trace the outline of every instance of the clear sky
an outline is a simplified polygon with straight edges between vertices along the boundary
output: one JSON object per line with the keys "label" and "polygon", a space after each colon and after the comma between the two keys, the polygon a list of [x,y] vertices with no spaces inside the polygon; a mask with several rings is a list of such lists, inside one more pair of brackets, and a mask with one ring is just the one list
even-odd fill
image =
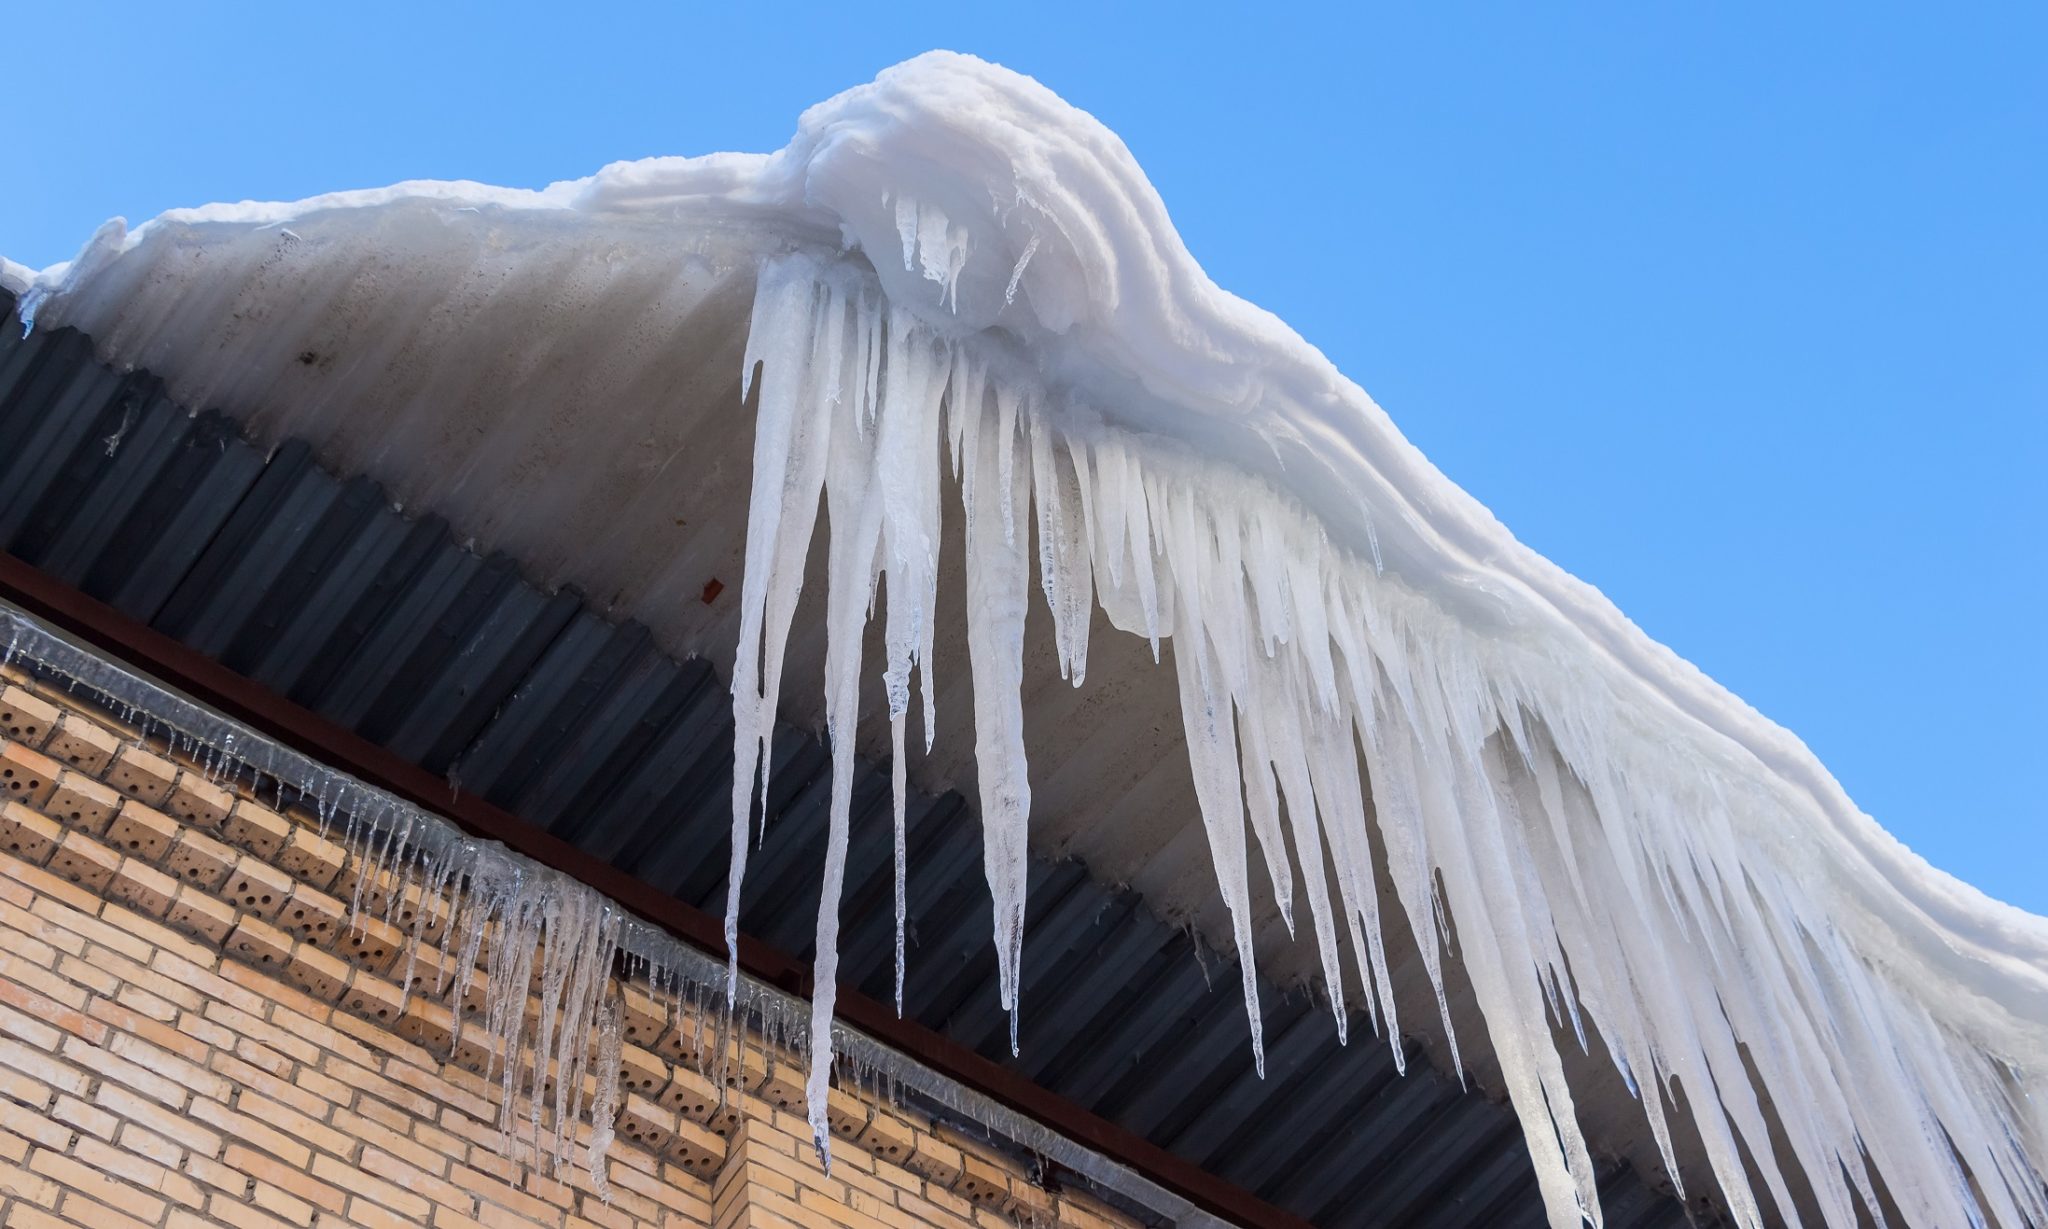
{"label": "clear sky", "polygon": [[1032,74],[1121,133],[1154,180],[1196,255],[1222,285],[1282,315],[1376,397],[1426,453],[1535,547],[1604,590],[1638,623],[1809,742],[1863,807],[1930,860],[2009,901],[2048,914],[2048,648],[2044,648],[2048,503],[2048,8],[2037,4],[1293,6],[883,4],[769,12],[766,5],[213,4],[106,6],[76,1],[0,11],[9,107],[0,199],[0,253],[36,266],[68,257],[101,220],[224,199],[282,199],[425,176],[535,186],[626,157],[780,147],[801,108],[932,46],[970,51]]}

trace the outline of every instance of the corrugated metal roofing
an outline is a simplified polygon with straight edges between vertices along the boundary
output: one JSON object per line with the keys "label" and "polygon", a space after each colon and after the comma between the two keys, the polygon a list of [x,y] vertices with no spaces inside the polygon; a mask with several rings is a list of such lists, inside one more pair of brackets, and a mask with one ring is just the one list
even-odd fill
{"label": "corrugated metal roofing", "polygon": [[[640,624],[609,622],[571,590],[545,594],[522,580],[515,559],[465,550],[435,518],[407,519],[373,482],[325,473],[302,442],[259,453],[223,415],[176,406],[147,373],[119,374],[94,361],[89,340],[71,329],[0,332],[0,547],[682,900],[717,914],[724,905],[732,729],[726,689],[706,661],[667,658]],[[911,956],[904,1007],[922,1023],[1300,1216],[1325,1226],[1538,1226],[1544,1217],[1520,1131],[1510,1111],[1440,1075],[1412,1045],[1405,1077],[1361,1018],[1340,1047],[1324,1008],[1301,995],[1266,989],[1267,1076],[1253,1073],[1236,973],[1129,893],[1093,880],[1079,862],[1034,862],[1028,899],[1022,1055],[1009,1055],[1008,1022],[998,1005],[978,823],[965,799],[953,792],[909,803]],[[749,934],[808,958],[822,857],[829,757],[815,737],[785,726],[776,735],[768,840],[748,871],[741,920]],[[894,994],[887,765],[862,764],[857,774],[841,975],[881,1001]],[[1606,1223],[1616,1229],[1653,1229],[1686,1223],[1686,1209],[1617,1162],[1602,1177]]]}

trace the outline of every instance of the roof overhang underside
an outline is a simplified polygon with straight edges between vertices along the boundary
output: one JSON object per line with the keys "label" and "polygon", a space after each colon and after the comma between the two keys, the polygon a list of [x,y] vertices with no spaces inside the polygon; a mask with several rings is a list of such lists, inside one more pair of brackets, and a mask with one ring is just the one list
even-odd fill
{"label": "roof overhang underside", "polygon": [[[678,284],[592,284],[551,270],[544,285],[466,287],[454,268],[441,295],[381,296],[373,276],[314,286],[274,278],[191,302],[120,340],[128,365],[201,337],[236,350],[231,381],[176,397],[144,372],[112,372],[73,331],[10,332],[0,353],[0,431],[11,444],[3,544],[44,574],[214,659],[243,677],[703,912],[723,909],[732,729],[723,666],[732,656],[754,425],[739,379],[754,288],[752,269],[702,261]],[[1268,896],[1258,900],[1257,950],[1269,976],[1266,1078],[1254,1075],[1234,974],[1217,972],[1221,917],[1182,740],[1173,676],[1136,636],[1095,636],[1085,689],[1062,681],[1044,612],[1027,622],[1025,716],[1035,798],[1021,1055],[1009,1055],[982,878],[960,576],[942,572],[936,654],[941,719],[932,755],[912,758],[911,948],[905,1009],[918,1023],[1282,1209],[1321,1224],[1542,1224],[1544,1215],[1512,1116],[1420,1062],[1401,1077],[1362,1017],[1345,1046],[1308,990],[1315,954],[1292,940]],[[814,735],[826,645],[819,620],[800,611],[790,655],[765,844],[749,872],[742,927],[771,948],[807,960],[818,892],[828,755]],[[886,723],[866,721],[841,983],[886,1003],[891,982]],[[1612,1156],[1643,1155],[1635,1109],[1595,1043],[1582,1071],[1593,1132]],[[1683,1214],[1618,1158],[1603,1179],[1608,1225],[1664,1225]],[[1387,901],[1396,990],[1427,1021],[1430,988]],[[1487,1082],[1484,1034],[1452,965],[1452,1009],[1467,1066]],[[1423,1032],[1402,1045],[1441,1058],[1441,1039]],[[878,683],[862,711],[882,712]],[[825,587],[809,577],[805,610]],[[940,553],[957,570],[958,540]]]}

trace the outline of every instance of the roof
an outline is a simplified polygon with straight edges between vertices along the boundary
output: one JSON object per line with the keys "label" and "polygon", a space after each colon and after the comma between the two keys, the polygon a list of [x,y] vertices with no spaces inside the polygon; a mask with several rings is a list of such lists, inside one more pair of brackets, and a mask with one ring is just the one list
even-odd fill
{"label": "roof", "polygon": [[[436,518],[407,518],[373,481],[327,473],[302,441],[259,451],[227,416],[180,407],[149,374],[111,371],[76,330],[0,331],[0,545],[37,568],[667,893],[714,914],[723,906],[732,725],[727,689],[707,662],[663,654],[644,625],[608,620],[572,588],[546,593],[524,580],[515,559],[466,550]],[[1321,1005],[1267,986],[1267,1077],[1254,1076],[1230,962],[1073,860],[1034,859],[1031,871],[1024,1047],[1013,1059],[997,994],[978,823],[965,798],[951,792],[913,797],[908,1013],[923,1025],[1317,1225],[1536,1225],[1544,1220],[1526,1150],[1511,1113],[1416,1060],[1402,1076],[1362,1016],[1341,1046]],[[816,738],[785,724],[778,730],[768,838],[749,872],[742,919],[747,933],[807,960],[822,852],[828,756]],[[892,995],[887,768],[864,760],[858,776],[842,982],[883,1003]],[[1647,1188],[1629,1165],[1610,1161],[1600,1181],[1609,1225],[1630,1229],[1682,1224],[1684,1208]]]}

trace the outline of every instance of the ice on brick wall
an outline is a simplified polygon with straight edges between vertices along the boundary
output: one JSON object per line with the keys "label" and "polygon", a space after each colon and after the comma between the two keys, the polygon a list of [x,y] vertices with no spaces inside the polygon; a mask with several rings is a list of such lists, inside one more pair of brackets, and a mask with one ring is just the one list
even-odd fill
{"label": "ice on brick wall", "polygon": [[[933,53],[807,111],[784,151],[629,163],[537,192],[425,183],[284,205],[217,206],[100,233],[75,262],[35,279],[24,309],[119,341],[126,297],[171,278],[202,285],[276,253],[247,237],[271,228],[337,262],[378,253],[377,277],[404,278],[408,251],[511,215],[545,222],[510,259],[532,264],[668,228],[675,249],[751,263],[755,291],[743,372],[756,423],[734,692],[733,901],[738,903],[810,541],[824,515],[825,727],[835,757],[812,1035],[814,1122],[822,1148],[836,940],[861,679],[881,677],[895,748],[899,851],[904,760],[940,721],[971,717],[1002,1005],[1017,1014],[1031,773],[1024,752],[1022,633],[1029,604],[1046,604],[1065,677],[1086,687],[1091,613],[1146,641],[1176,680],[1203,830],[1241,957],[1251,1046],[1260,1046],[1248,902],[1262,882],[1320,957],[1337,1022],[1359,1007],[1397,1036],[1400,1010],[1443,1012],[1447,934],[1477,998],[1554,1225],[1599,1220],[1594,1170],[1551,1028],[1596,1032],[1641,1098],[1648,1128],[1672,1163],[1663,1087],[1679,1081],[1712,1175],[1741,1225],[1792,1216],[1791,1189],[1806,1185],[1828,1225],[1853,1225],[1880,1181],[1908,1225],[2045,1224],[2043,1074],[2048,1062],[2048,925],[1929,868],[1860,812],[1804,746],[1635,628],[1604,597],[1527,549],[1416,452],[1372,401],[1281,322],[1209,282],[1121,141],[1033,81],[969,58]],[[961,527],[972,713],[935,713],[931,656],[942,523]],[[247,353],[203,344],[158,315],[149,358],[202,390],[241,376]],[[1395,1003],[1382,936],[1380,867],[1436,991],[1436,1004]],[[1747,1068],[1769,1092],[1784,1144],[1777,1148]],[[868,620],[882,621],[881,659],[862,659]]]}

